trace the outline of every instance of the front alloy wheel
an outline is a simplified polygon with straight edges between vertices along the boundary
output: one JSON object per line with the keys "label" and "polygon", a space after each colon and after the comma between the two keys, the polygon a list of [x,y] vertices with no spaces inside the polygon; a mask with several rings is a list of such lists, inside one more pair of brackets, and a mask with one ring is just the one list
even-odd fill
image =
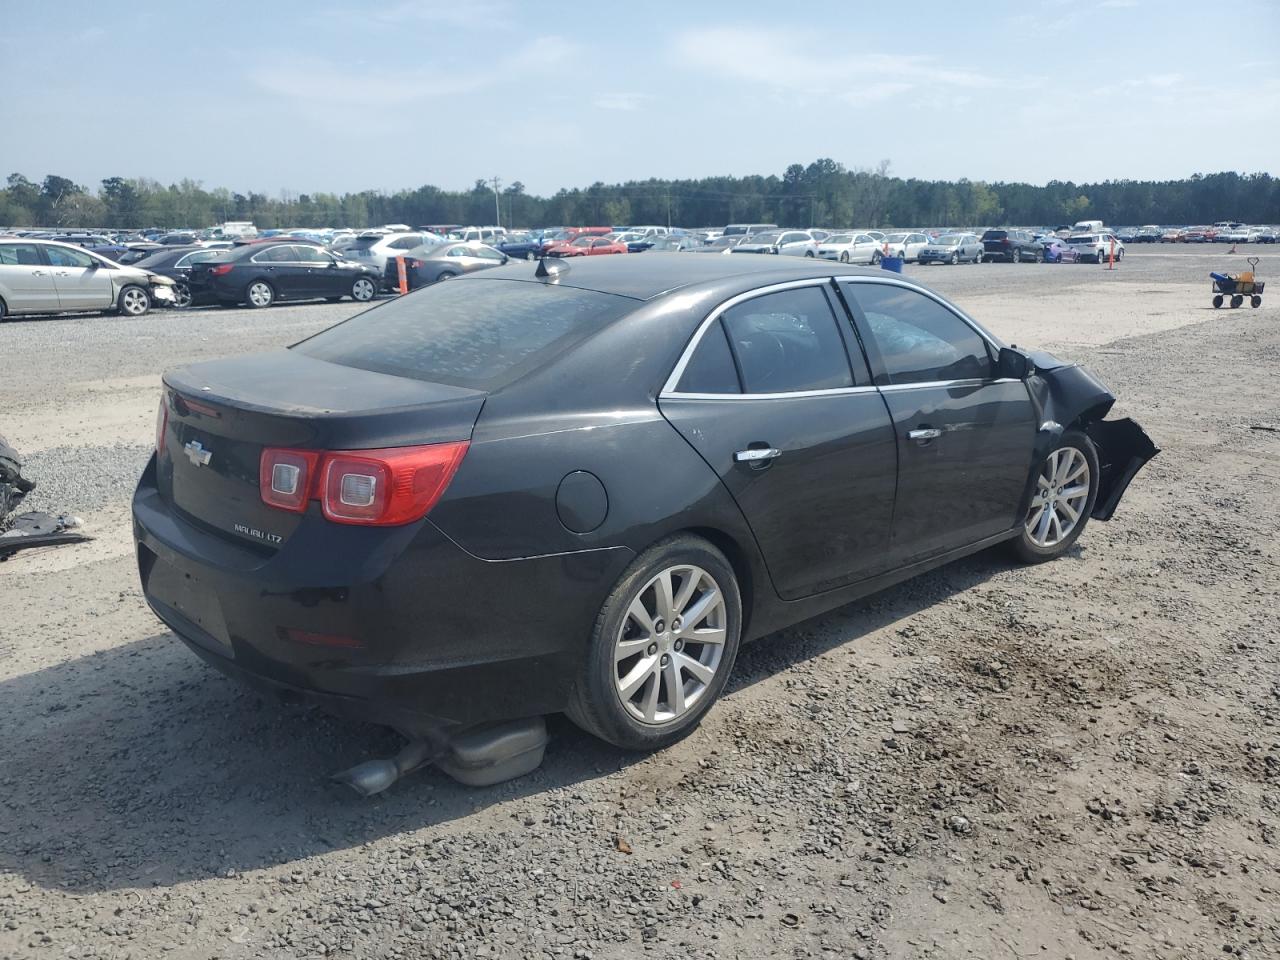
{"label": "front alloy wheel", "polygon": [[1081,534],[1094,507],[1100,471],[1096,450],[1088,437],[1079,431],[1072,430],[1064,433],[1058,447],[1050,452],[1042,462],[1036,474],[1032,495],[1019,537],[1014,543],[1015,551],[1026,562],[1037,562],[1057,557],[1065,553]]}
{"label": "front alloy wheel", "polygon": [[130,317],[139,317],[146,314],[149,310],[151,305],[150,297],[147,291],[136,285],[129,285],[122,290],[118,299],[118,309],[121,314]]}
{"label": "front alloy wheel", "polygon": [[175,297],[175,307],[183,309],[190,307],[193,299],[188,282],[183,281],[178,281],[175,285],[174,291]]}
{"label": "front alloy wheel", "polygon": [[353,299],[358,302],[368,302],[375,298],[377,291],[373,282],[368,277],[360,277],[353,282],[351,295]]}
{"label": "front alloy wheel", "polygon": [[596,622],[588,654],[566,712],[580,727],[608,742],[629,749],[655,750],[674,742],[692,730],[723,690],[736,656],[741,622],[741,599],[733,569],[720,551],[699,537],[681,535],[659,543],[637,558],[615,587]]}

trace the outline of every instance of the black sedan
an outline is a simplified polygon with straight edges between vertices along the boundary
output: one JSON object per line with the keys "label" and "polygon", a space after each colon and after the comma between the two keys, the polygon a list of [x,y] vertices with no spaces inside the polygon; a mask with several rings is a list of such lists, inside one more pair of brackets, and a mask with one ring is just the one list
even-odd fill
{"label": "black sedan", "polygon": [[142,587],[154,612],[202,659],[248,682],[398,728],[422,745],[371,790],[474,725],[564,711],[586,730],[622,748],[655,749],[686,735],[724,690],[740,645],[996,543],[1033,564],[1068,552],[1091,519],[1108,520],[1136,472],[1158,451],[1132,419],[1104,420],[1116,398],[1083,367],[1008,347],[957,307],[921,285],[880,272],[802,258],[646,256],[502,266],[398,298],[281,351],[191,365],[165,373],[155,451],[132,501]]}
{"label": "black sedan", "polygon": [[312,244],[291,241],[252,243],[217,252],[218,258],[192,264],[187,280],[194,305],[214,303],[230,306],[242,303],[255,308],[267,307],[277,301],[322,298],[332,301],[348,296],[359,302],[373,301],[384,278],[375,268],[345,260]]}
{"label": "black sedan", "polygon": [[196,263],[219,260],[223,251],[197,246],[172,246],[164,246],[134,264],[139,268],[168,277],[175,281],[175,305],[180,308],[189,307],[193,301],[188,279],[192,266]]}

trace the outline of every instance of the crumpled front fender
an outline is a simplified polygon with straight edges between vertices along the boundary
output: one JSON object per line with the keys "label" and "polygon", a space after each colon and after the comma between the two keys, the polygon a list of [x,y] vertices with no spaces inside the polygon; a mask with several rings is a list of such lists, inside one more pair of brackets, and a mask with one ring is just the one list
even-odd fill
{"label": "crumpled front fender", "polygon": [[[1034,463],[1039,464],[1057,444],[1065,430],[1072,427],[1082,429],[1095,444],[1101,467],[1099,487],[1091,517],[1103,521],[1109,520],[1130,483],[1139,470],[1160,451],[1139,424],[1129,418],[1108,421],[1104,418],[1114,404],[1116,397],[1100,380],[1081,365],[1065,363],[1046,353],[1029,354],[1036,371],[1026,380],[1040,426],[1036,439]],[[1029,478],[1023,504],[1023,514],[1029,505],[1035,482],[1035,472]]]}

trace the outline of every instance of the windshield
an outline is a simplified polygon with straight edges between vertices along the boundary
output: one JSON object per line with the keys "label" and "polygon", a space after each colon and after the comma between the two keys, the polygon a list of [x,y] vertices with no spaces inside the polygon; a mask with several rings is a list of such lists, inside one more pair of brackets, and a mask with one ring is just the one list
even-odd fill
{"label": "windshield", "polygon": [[598,239],[590,236],[584,236],[573,241],[572,246],[579,247],[586,247],[590,246],[593,240]]}
{"label": "windshield", "polygon": [[438,283],[365,312],[290,348],[321,360],[387,374],[478,389],[495,389],[547,363],[640,304],[631,298],[537,282],[505,280],[470,280],[451,283]]}
{"label": "windshield", "polygon": [[905,241],[907,234],[903,233],[888,234],[884,239],[888,242],[900,242]]}
{"label": "windshield", "polygon": [[824,242],[826,245],[837,245],[854,243],[852,235],[844,234],[829,236]]}
{"label": "windshield", "polygon": [[706,246],[717,248],[726,248],[736,246],[739,240],[736,236],[725,236],[712,241]]}
{"label": "windshield", "polygon": [[725,228],[723,236],[735,236],[745,234],[748,229],[744,226],[736,226],[732,225]]}
{"label": "windshield", "polygon": [[781,236],[781,232],[763,232],[751,236],[746,242],[753,244],[776,244],[779,240]]}
{"label": "windshield", "polygon": [[945,235],[934,240],[934,245],[945,246],[950,246],[959,245],[962,238],[957,235]]}

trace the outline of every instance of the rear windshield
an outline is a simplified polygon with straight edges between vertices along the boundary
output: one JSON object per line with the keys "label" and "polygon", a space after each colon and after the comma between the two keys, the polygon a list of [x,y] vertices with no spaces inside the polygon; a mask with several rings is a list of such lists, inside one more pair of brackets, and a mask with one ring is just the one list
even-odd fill
{"label": "rear windshield", "polygon": [[640,305],[632,298],[538,282],[488,279],[477,279],[433,284],[416,293],[393,300],[320,333],[291,348],[318,359],[381,373],[484,390],[496,389],[553,360],[580,341]]}
{"label": "rear windshield", "polygon": [[379,236],[377,237],[362,237],[356,238],[354,242],[349,245],[347,249],[352,250],[366,250],[370,249],[381,241],[383,237]]}
{"label": "rear windshield", "polygon": [[984,241],[1002,239],[1006,238],[1008,235],[1007,231],[999,230],[989,230],[984,233],[982,238]]}
{"label": "rear windshield", "polygon": [[1095,242],[1095,238],[1092,236],[1074,236],[1068,238],[1066,242],[1069,244],[1078,245],[1087,245]]}

